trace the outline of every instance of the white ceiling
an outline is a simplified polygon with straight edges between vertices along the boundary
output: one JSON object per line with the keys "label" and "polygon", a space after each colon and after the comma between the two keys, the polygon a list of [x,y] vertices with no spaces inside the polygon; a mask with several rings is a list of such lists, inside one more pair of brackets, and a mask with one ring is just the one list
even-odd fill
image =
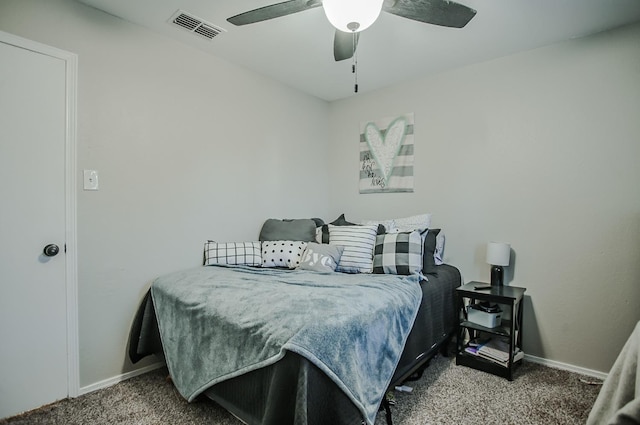
{"label": "white ceiling", "polygon": [[[546,45],[640,21],[640,0],[462,0],[458,2],[477,10],[477,15],[462,29],[447,28],[416,22],[383,12],[375,23],[361,34],[357,52],[359,93],[370,91],[405,80]],[[228,17],[283,0],[78,0],[84,3],[220,57],[280,81],[299,90],[329,101],[354,95],[354,77],[351,71],[352,60],[335,62],[333,56],[333,28],[319,8],[259,23],[236,27],[226,21]],[[170,23],[170,19],[179,9],[227,31],[210,40],[191,33]]]}

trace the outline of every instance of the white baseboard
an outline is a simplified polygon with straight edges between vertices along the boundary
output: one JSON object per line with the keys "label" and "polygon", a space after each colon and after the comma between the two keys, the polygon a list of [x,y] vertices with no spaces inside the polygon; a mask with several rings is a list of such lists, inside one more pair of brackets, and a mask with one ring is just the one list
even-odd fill
{"label": "white baseboard", "polygon": [[[80,388],[79,395],[81,395],[109,387],[118,383],[143,374],[160,368],[166,366],[165,362],[158,362],[148,366],[103,380],[87,386]],[[561,362],[551,360],[531,355],[525,354],[525,359],[528,361],[557,369],[564,370],[603,380],[609,375],[603,372],[592,370]]]}
{"label": "white baseboard", "polygon": [[81,387],[78,395],[81,395],[93,392],[102,389],[109,387],[118,383],[143,374],[160,368],[166,366],[165,362],[158,362],[130,372],[129,372],[106,379],[84,387]]}
{"label": "white baseboard", "polygon": [[526,354],[525,355],[525,359],[534,363],[542,364],[542,365],[558,369],[565,370],[576,373],[603,380],[609,375],[603,372],[592,370],[569,364],[551,360]]}

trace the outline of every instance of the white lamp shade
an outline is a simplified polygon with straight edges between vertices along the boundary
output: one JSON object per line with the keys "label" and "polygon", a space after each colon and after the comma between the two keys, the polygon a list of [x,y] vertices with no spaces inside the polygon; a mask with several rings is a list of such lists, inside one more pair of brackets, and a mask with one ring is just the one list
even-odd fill
{"label": "white lamp shade", "polygon": [[343,32],[359,32],[369,27],[378,17],[381,11],[383,0],[323,0],[323,8],[328,19],[334,27]]}
{"label": "white lamp shade", "polygon": [[491,265],[504,266],[508,266],[510,258],[510,244],[501,242],[489,242],[487,245],[486,262]]}

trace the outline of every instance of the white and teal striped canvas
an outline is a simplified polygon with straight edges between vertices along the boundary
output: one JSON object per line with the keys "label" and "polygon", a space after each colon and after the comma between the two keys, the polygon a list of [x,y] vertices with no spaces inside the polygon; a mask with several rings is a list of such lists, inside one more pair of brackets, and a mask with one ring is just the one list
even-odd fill
{"label": "white and teal striped canvas", "polygon": [[383,118],[375,121],[361,122],[360,127],[360,167],[359,188],[361,193],[408,192],[413,192],[414,184],[413,172],[414,162],[414,113],[408,113],[400,116]]}

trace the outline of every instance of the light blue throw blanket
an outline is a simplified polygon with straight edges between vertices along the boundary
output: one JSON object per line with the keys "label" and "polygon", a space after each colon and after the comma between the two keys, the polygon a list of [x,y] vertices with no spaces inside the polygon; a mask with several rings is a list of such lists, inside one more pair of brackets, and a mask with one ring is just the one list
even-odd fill
{"label": "light blue throw blanket", "polygon": [[323,273],[297,270],[261,269],[238,266],[206,266],[166,275],[155,280],[151,289],[166,361],[175,386],[189,402],[212,385],[274,363],[283,357],[287,349],[305,357],[329,376],[347,395],[360,410],[368,423],[373,424],[380,403],[389,384],[418,311],[422,295],[417,276]]}

